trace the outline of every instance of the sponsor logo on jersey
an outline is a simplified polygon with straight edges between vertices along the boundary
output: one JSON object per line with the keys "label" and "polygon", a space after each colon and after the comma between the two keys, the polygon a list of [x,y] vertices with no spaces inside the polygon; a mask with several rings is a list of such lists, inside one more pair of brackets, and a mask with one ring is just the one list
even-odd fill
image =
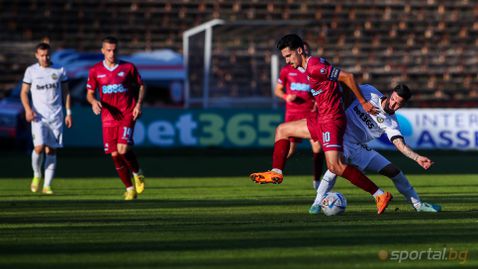
{"label": "sponsor logo on jersey", "polygon": [[40,85],[36,85],[37,90],[41,90],[56,89],[58,85],[58,83],[47,83],[49,84]]}
{"label": "sponsor logo on jersey", "polygon": [[121,72],[120,73],[119,71],[118,76],[123,77],[125,76],[123,75],[125,75],[123,71]]}
{"label": "sponsor logo on jersey", "polygon": [[311,92],[313,96],[316,96],[322,93],[324,91],[320,89],[318,90],[310,89]]}
{"label": "sponsor logo on jersey", "polygon": [[294,82],[290,84],[290,89],[294,91],[304,91],[309,92],[310,90],[310,85],[305,83],[300,83]]}
{"label": "sponsor logo on jersey", "polygon": [[369,129],[373,129],[375,126],[375,125],[373,121],[369,115],[367,113],[360,111],[359,106],[360,105],[358,105],[354,107],[353,110],[357,115],[365,124]]}
{"label": "sponsor logo on jersey", "polygon": [[53,80],[57,80],[59,78],[57,74],[55,73],[54,72],[51,76],[51,77]]}
{"label": "sponsor logo on jersey", "polygon": [[102,90],[103,94],[110,94],[126,92],[129,91],[121,84],[112,84],[110,85],[106,85],[102,86]]}
{"label": "sponsor logo on jersey", "polygon": [[102,78],[107,76],[105,74],[101,74],[96,76],[98,77],[96,78]]}

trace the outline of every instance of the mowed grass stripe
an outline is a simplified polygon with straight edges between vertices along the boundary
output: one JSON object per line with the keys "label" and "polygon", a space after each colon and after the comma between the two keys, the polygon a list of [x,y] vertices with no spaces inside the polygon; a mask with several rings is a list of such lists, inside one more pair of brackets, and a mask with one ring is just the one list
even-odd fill
{"label": "mowed grass stripe", "polygon": [[[385,215],[377,216],[374,201],[369,195],[342,179],[338,180],[335,190],[344,193],[350,205],[344,215],[332,217],[308,215],[307,210],[315,195],[311,187],[310,177],[287,177],[282,185],[256,185],[246,178],[148,178],[146,192],[133,202],[122,201],[121,183],[115,178],[81,179],[57,179],[54,183],[55,195],[50,197],[29,193],[29,180],[0,179],[0,268],[129,268],[272,268],[342,268],[346,267],[373,268],[394,268],[421,267],[426,268],[477,267],[478,241],[478,200],[476,193],[478,186],[475,175],[411,175],[409,177],[424,201],[440,203],[445,211],[439,214],[421,214],[414,211],[394,188],[390,180],[377,176],[371,176],[379,185],[392,192],[395,198]],[[462,264],[458,260],[436,261],[381,261],[376,254],[381,250],[439,250],[445,247],[468,252],[467,260]]]}

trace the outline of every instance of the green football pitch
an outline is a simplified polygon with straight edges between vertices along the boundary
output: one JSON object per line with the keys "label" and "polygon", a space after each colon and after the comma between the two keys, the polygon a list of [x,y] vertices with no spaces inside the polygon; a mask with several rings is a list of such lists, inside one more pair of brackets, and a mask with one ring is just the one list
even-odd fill
{"label": "green football pitch", "polygon": [[444,211],[438,214],[414,212],[387,178],[373,176],[377,183],[394,194],[394,199],[384,215],[377,215],[374,201],[369,195],[342,179],[338,180],[335,190],[344,194],[349,204],[345,213],[340,216],[309,215],[307,210],[315,195],[309,177],[288,176],[282,185],[256,185],[246,177],[208,178],[147,178],[147,190],[136,201],[128,202],[122,201],[121,181],[114,178],[57,178],[54,183],[55,196],[30,193],[28,179],[0,179],[0,268],[311,268],[466,268],[478,268],[478,183],[476,175],[408,175],[423,200],[441,204]]}

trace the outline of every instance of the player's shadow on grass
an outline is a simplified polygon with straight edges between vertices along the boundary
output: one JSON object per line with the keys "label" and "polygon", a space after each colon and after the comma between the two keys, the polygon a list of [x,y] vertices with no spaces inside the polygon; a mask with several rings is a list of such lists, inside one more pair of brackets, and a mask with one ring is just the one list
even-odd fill
{"label": "player's shadow on grass", "polygon": [[[103,225],[88,227],[91,223],[85,221],[84,226],[73,226],[72,221],[66,222],[64,226],[57,226],[55,230],[55,236],[68,236],[74,238],[85,236],[102,234],[106,237],[104,241],[96,240],[94,244],[80,240],[69,243],[63,242],[46,244],[42,241],[34,241],[27,244],[17,244],[6,246],[0,244],[0,250],[4,254],[26,254],[30,253],[47,254],[89,253],[93,251],[97,253],[117,251],[137,252],[152,251],[188,251],[253,249],[272,248],[280,251],[285,248],[324,247],[329,248],[359,246],[364,248],[391,245],[395,246],[416,243],[425,245],[448,244],[461,244],[465,242],[476,242],[478,238],[478,233],[473,223],[464,223],[452,228],[448,222],[429,224],[408,223],[399,219],[394,223],[385,221],[370,220],[370,213],[364,213],[351,216],[347,217],[351,221],[344,223],[337,218],[333,221],[329,221],[330,218],[320,218],[304,222],[303,215],[287,214],[283,217],[286,221],[280,222],[269,214],[265,214],[261,219],[244,220],[245,215],[232,218],[226,214],[222,217],[217,217],[213,219],[209,216],[186,218],[182,216],[156,217],[152,215],[147,223],[142,220],[132,220],[126,216],[122,223],[120,219],[103,219]],[[51,233],[51,227],[36,227],[27,229],[19,228],[15,232],[38,234]],[[183,235],[176,240],[164,240],[160,235],[164,233],[178,233]],[[232,233],[239,233],[245,237],[239,239],[216,236],[222,234],[226,235]],[[206,233],[215,233],[215,238],[206,238],[196,235]],[[114,233],[121,233],[116,237],[111,238],[106,235]],[[281,232],[274,233],[274,237],[263,231],[277,231]],[[135,234],[135,240],[131,240],[128,234]],[[155,234],[156,236],[144,236],[149,234]],[[455,232],[458,227],[460,233]]]}
{"label": "player's shadow on grass", "polygon": [[[261,207],[280,212],[281,207],[303,207],[305,216],[307,214],[307,210],[311,203],[310,199],[307,199],[279,200],[273,197],[265,199],[187,199],[150,199],[130,201],[101,199],[79,200],[57,200],[48,196],[44,196],[38,195],[37,200],[4,201],[0,202],[0,210],[27,209],[32,211],[39,210],[45,211],[68,210],[116,210],[172,209],[185,210],[201,210],[211,208],[218,208],[225,209],[230,208],[230,212],[247,209],[249,207],[253,207],[256,211]],[[470,206],[478,204],[478,197],[474,196],[461,197],[456,197],[456,202],[470,204],[468,209],[458,211],[454,210],[447,210],[446,204],[451,202],[448,197],[441,197],[427,196],[428,199],[435,201],[443,201],[442,205],[445,212],[436,214],[428,213],[419,213],[411,210],[411,206],[404,201],[396,202],[392,201],[385,214],[380,216],[373,214],[369,217],[381,219],[391,216],[403,218],[409,217],[414,218],[417,216],[424,218],[430,217],[439,219],[461,214],[466,211],[472,213],[477,210],[477,206]],[[372,199],[350,199],[349,205],[345,214],[336,218],[345,218],[363,213],[358,210],[375,211],[375,204]],[[403,208],[399,210],[394,210],[397,206]]]}

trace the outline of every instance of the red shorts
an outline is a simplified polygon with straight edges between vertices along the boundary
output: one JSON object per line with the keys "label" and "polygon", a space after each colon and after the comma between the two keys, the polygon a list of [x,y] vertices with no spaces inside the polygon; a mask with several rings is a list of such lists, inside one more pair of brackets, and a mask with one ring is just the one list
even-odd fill
{"label": "red shorts", "polygon": [[134,120],[126,120],[119,123],[118,125],[110,127],[103,127],[103,136],[104,150],[106,154],[110,154],[113,152],[117,151],[117,144],[123,144],[132,145],[134,144],[133,137],[135,122]]}
{"label": "red shorts", "polygon": [[[297,120],[306,119],[310,113],[311,112],[305,112],[291,113],[287,113],[286,111],[285,118],[285,122],[295,121]],[[288,140],[290,140],[290,142],[300,143],[302,142],[302,138],[298,138],[292,137]]]}
{"label": "red shorts", "polygon": [[346,118],[342,117],[319,123],[318,116],[312,115],[307,118],[307,126],[309,131],[311,135],[312,140],[319,142],[324,152],[329,151],[338,151],[343,152],[343,137],[345,132],[346,126]]}

